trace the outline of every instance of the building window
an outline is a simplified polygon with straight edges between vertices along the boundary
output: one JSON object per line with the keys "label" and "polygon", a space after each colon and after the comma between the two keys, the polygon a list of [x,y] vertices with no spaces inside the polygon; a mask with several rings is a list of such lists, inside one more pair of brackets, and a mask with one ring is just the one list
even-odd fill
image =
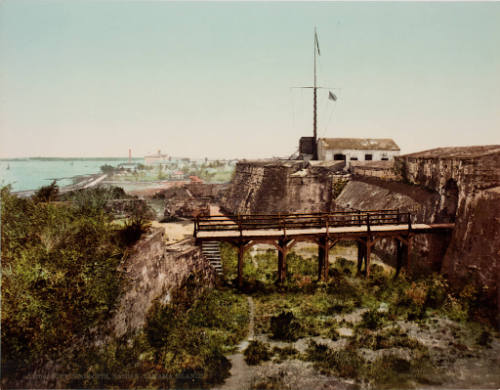
{"label": "building window", "polygon": [[387,157],[382,157],[381,160],[383,161],[387,161],[390,159]]}
{"label": "building window", "polygon": [[335,154],[334,156],[334,160],[344,160],[344,161],[346,160],[346,156],[343,154]]}
{"label": "building window", "polygon": [[356,157],[351,157],[350,160],[353,161],[358,160],[358,158]]}
{"label": "building window", "polygon": [[371,161],[373,157],[373,155],[371,154],[365,154],[365,160],[367,161]]}

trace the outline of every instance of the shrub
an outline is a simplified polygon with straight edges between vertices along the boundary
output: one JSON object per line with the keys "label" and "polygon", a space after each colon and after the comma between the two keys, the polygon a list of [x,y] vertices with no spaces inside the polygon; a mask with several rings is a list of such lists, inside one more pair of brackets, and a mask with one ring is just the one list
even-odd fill
{"label": "shrub", "polygon": [[369,330],[368,329],[358,328],[354,336],[350,342],[350,346],[354,348],[366,348],[374,350],[387,349],[396,347],[407,348],[413,350],[417,349],[424,350],[426,349],[418,340],[409,337],[407,333],[404,333],[398,328],[385,329],[377,333]]}
{"label": "shrub", "polygon": [[406,388],[410,387],[410,375],[411,365],[409,361],[392,354],[380,356],[372,363],[366,366],[364,374],[365,377],[374,383],[377,388],[385,389],[398,388]]}
{"label": "shrub", "polygon": [[383,313],[379,312],[376,310],[372,310],[365,312],[362,316],[362,320],[358,326],[367,328],[373,330],[380,328],[383,324],[385,315]]}
{"label": "shrub", "polygon": [[[162,305],[156,302],[149,311],[144,329],[148,342],[152,349],[154,357],[153,361],[158,367],[162,367],[163,372],[169,380],[168,387],[174,386],[178,388],[189,387],[204,387],[210,384],[222,382],[229,373],[230,363],[223,354],[223,343],[229,341],[229,337],[222,339],[216,335],[224,331],[230,333],[234,330],[225,328],[224,321],[212,321],[212,328],[205,328],[196,323],[197,314],[191,314],[198,311],[202,305],[197,300],[201,298],[196,298],[193,303],[182,300],[180,304]],[[226,310],[220,305],[217,310]],[[186,311],[186,305],[191,307]],[[237,338],[231,341],[237,342]]]}
{"label": "shrub", "polygon": [[49,202],[54,201],[56,200],[59,193],[59,188],[55,180],[54,179],[50,185],[41,187],[33,196],[33,199],[36,203],[41,202]]}
{"label": "shrub", "polygon": [[113,174],[115,172],[115,168],[112,166],[107,164],[100,166],[101,171],[106,174]]}
{"label": "shrub", "polygon": [[299,356],[299,351],[293,347],[291,346],[287,346],[282,348],[278,347],[274,347],[272,351],[273,355],[277,355],[278,356],[277,361],[282,361],[287,359],[291,359],[295,358]]}
{"label": "shrub", "polygon": [[139,240],[143,233],[147,232],[150,225],[150,223],[140,218],[132,218],[127,220],[124,227],[120,230],[118,235],[120,241],[123,245],[128,246],[132,245]]}
{"label": "shrub", "polygon": [[2,364],[8,359],[16,364],[10,373],[3,371],[4,376],[9,377],[60,356],[67,347],[74,346],[74,340],[88,335],[88,330],[97,328],[109,318],[121,290],[121,280],[117,267],[125,249],[114,242],[114,229],[106,215],[82,215],[69,206],[37,203],[29,199],[19,199],[7,189],[1,189],[2,259]]}
{"label": "shrub", "polygon": [[270,359],[271,355],[269,348],[269,345],[258,341],[253,340],[249,343],[248,347],[244,351],[244,357],[247,364],[252,365],[256,365],[261,363],[262,361],[266,361]]}
{"label": "shrub", "polygon": [[491,347],[491,343],[493,339],[490,332],[486,331],[484,331],[478,336],[477,340],[477,344],[482,346],[490,348]]}
{"label": "shrub", "polygon": [[306,351],[306,359],[314,362],[316,368],[320,369],[321,373],[332,374],[345,378],[358,378],[365,363],[364,359],[355,351],[347,349],[341,350],[333,350],[322,344],[318,344],[311,340]]}
{"label": "shrub", "polygon": [[270,322],[272,337],[274,339],[286,341],[296,341],[300,337],[300,333],[301,329],[300,324],[296,319],[292,312],[287,312],[283,311],[277,316],[271,317]]}

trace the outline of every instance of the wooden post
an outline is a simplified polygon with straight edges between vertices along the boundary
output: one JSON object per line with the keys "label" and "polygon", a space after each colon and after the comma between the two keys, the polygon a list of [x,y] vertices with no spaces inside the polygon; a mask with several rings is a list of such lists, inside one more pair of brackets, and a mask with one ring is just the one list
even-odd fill
{"label": "wooden post", "polygon": [[237,222],[239,230],[240,236],[241,238],[242,236],[242,228],[241,217],[239,213],[237,216]]}
{"label": "wooden post", "polygon": [[358,274],[361,273],[363,261],[364,257],[365,257],[364,252],[364,246],[362,242],[357,241],[358,250],[357,253],[357,266]]}
{"label": "wooden post", "polygon": [[281,283],[285,281],[287,274],[287,264],[286,257],[288,253],[289,249],[289,248],[288,244],[292,241],[290,240],[280,239],[279,238],[277,248],[278,246],[278,283]]}
{"label": "wooden post", "polygon": [[398,239],[396,239],[396,270],[394,278],[396,278],[398,277],[402,266],[403,260],[403,250],[401,241]]}
{"label": "wooden post", "polygon": [[366,243],[366,260],[365,264],[366,270],[366,278],[368,278],[370,274],[370,264],[371,248],[373,244],[372,240],[369,237]]}
{"label": "wooden post", "polygon": [[330,246],[329,245],[329,240],[327,236],[325,239],[324,246],[325,244],[324,252],[323,269],[324,273],[323,275],[323,279],[326,283],[328,280],[329,260],[329,250]]}
{"label": "wooden post", "polygon": [[324,240],[323,238],[319,238],[318,241],[318,280],[322,281],[323,280],[324,270],[325,251],[323,246]]}

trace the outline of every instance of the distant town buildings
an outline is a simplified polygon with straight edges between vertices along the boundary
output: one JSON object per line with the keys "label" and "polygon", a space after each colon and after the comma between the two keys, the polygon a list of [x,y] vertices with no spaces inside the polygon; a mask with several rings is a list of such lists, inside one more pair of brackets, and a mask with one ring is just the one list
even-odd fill
{"label": "distant town buildings", "polygon": [[170,157],[166,154],[162,154],[160,149],[159,151],[158,149],[158,153],[154,155],[144,156],[145,165],[154,165],[168,163]]}
{"label": "distant town buildings", "polygon": [[171,176],[172,179],[175,180],[181,180],[185,179],[185,173],[182,171],[175,171]]}

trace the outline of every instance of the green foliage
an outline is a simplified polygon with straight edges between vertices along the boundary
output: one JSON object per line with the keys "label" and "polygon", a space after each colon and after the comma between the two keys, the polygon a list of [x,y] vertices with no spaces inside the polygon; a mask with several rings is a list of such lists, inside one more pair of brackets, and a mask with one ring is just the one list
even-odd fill
{"label": "green foliage", "polygon": [[128,246],[132,245],[139,240],[143,233],[147,231],[150,225],[150,223],[140,218],[131,218],[126,221],[124,226],[119,232],[119,239],[123,246]]}
{"label": "green foliage", "polygon": [[377,329],[381,327],[384,321],[384,314],[379,312],[376,310],[370,310],[368,311],[363,313],[362,318],[362,320],[358,326],[361,327],[367,328],[373,330]]}
{"label": "green foliage", "polygon": [[266,361],[270,359],[271,355],[269,347],[269,344],[260,342],[261,341],[252,340],[248,346],[243,352],[246,363],[250,365],[259,365],[262,361]]}
{"label": "green foliage", "polygon": [[383,389],[406,388],[413,388],[415,383],[430,385],[439,385],[439,372],[432,363],[427,353],[418,352],[410,361],[394,354],[385,354],[380,356],[371,363],[365,365],[363,369],[363,376],[377,388]]}
{"label": "green foliage", "polygon": [[365,363],[364,359],[356,351],[347,349],[339,350],[334,350],[323,344],[316,343],[315,341],[311,340],[305,354],[306,360],[314,362],[315,367],[325,374],[334,375],[345,378],[358,378]]}
{"label": "green foliage", "polygon": [[169,379],[168,386],[183,387],[201,387],[220,382],[228,375],[230,364],[223,354],[227,348],[235,345],[243,336],[247,329],[248,313],[244,298],[240,296],[236,296],[229,291],[214,290],[206,292],[192,301],[192,290],[186,291],[186,298],[173,305],[163,305],[156,303],[148,313],[147,322],[144,330],[153,358],[153,364],[161,368],[161,372]]}
{"label": "green foliage", "polygon": [[380,331],[376,332],[358,326],[354,335],[349,344],[353,348],[365,348],[375,350],[394,348],[404,348],[412,350],[420,349],[425,351],[425,347],[417,340],[409,337],[407,333],[402,332],[399,327],[386,328]]}
{"label": "green foliage", "polygon": [[246,335],[247,331],[247,325],[249,320],[248,305],[245,296],[235,294],[230,290],[225,290],[213,289],[199,297],[192,307],[189,311],[189,323],[194,326],[201,326],[216,331],[223,328],[224,333],[219,335],[221,343],[225,345],[234,345]]}
{"label": "green foliage", "polygon": [[113,174],[115,172],[116,168],[110,165],[106,164],[100,167],[101,171],[106,174]]}
{"label": "green foliage", "polygon": [[274,355],[278,357],[274,358],[279,362],[289,359],[298,358],[300,354],[298,350],[291,346],[286,346],[281,348],[275,346],[272,351],[273,356]]}
{"label": "green foliage", "polygon": [[112,200],[130,198],[121,187],[94,187],[86,189],[82,189],[66,193],[60,196],[59,199],[65,201],[70,201],[80,214],[93,215],[103,212],[108,202]]}
{"label": "green foliage", "polygon": [[50,185],[41,187],[33,196],[33,201],[37,203],[42,202],[49,202],[54,201],[56,200],[59,193],[59,188],[55,180],[54,179]]}
{"label": "green foliage", "polygon": [[9,362],[14,364],[11,372],[2,372],[7,376],[18,374],[34,365],[60,355],[63,350],[73,344],[76,339],[85,336],[89,330],[100,325],[110,316],[120,291],[120,276],[116,269],[122,257],[123,248],[116,244],[114,227],[106,214],[86,215],[65,204],[35,202],[30,199],[21,199],[11,194],[8,188],[2,188],[1,193],[1,215],[2,235],[1,239],[2,261],[2,364]]}
{"label": "green foliage", "polygon": [[273,339],[287,341],[296,341],[300,337],[301,333],[301,326],[299,321],[295,317],[292,312],[288,312],[283,311],[279,315],[271,317],[270,322],[270,328]]}
{"label": "green foliage", "polygon": [[349,181],[348,179],[336,179],[338,180],[334,180],[332,184],[332,195],[333,199],[335,199],[340,195],[342,191]]}

